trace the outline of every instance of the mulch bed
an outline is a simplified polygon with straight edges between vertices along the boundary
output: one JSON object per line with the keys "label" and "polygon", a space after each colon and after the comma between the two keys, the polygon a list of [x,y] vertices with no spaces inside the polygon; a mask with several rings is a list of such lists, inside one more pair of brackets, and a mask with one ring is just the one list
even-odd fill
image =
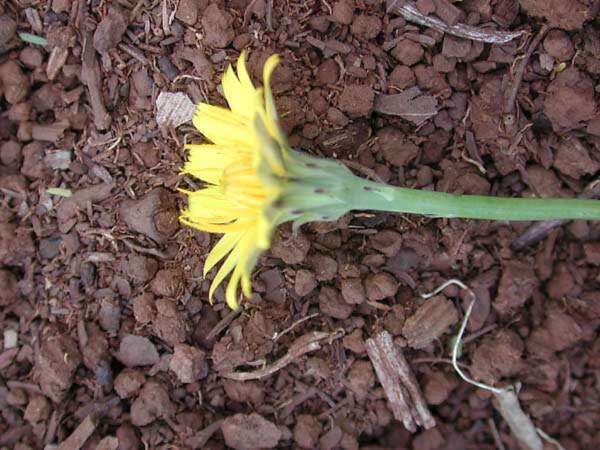
{"label": "mulch bed", "polygon": [[[406,20],[399,11],[406,1],[349,0],[327,1],[220,0],[0,1],[0,330],[0,448],[119,449],[155,448],[486,449],[520,447],[494,408],[491,395],[460,380],[447,358],[469,297],[452,285],[431,300],[420,297],[450,278],[461,279],[478,297],[460,354],[473,378],[497,386],[520,383],[519,400],[536,425],[569,449],[600,449],[600,338],[600,225],[583,221],[539,224],[446,220],[391,214],[352,213],[333,223],[308,223],[296,235],[286,224],[278,229],[271,250],[262,256],[254,273],[254,295],[239,312],[228,311],[220,288],[213,306],[206,297],[213,273],[203,278],[203,260],[217,237],[182,227],[177,218],[184,201],[177,188],[196,189],[199,182],[178,173],[185,156],[182,144],[202,139],[188,122],[176,128],[156,124],[156,99],[161,92],[183,92],[194,102],[225,104],[218,87],[223,71],[246,48],[251,75],[259,82],[263,63],[272,52],[284,57],[272,80],[278,109],[291,144],[313,154],[343,160],[358,174],[393,184],[447,192],[504,196],[596,196],[594,178],[600,167],[600,48],[597,0],[418,0],[413,7],[449,27],[462,23],[493,34],[524,29],[525,33],[500,45],[466,39]],[[401,381],[422,391],[411,394],[424,416],[405,416],[389,396],[394,373],[384,383],[373,361],[377,336],[391,336],[402,355],[386,355],[407,372]],[[19,32],[46,37],[46,46],[35,45]]]}

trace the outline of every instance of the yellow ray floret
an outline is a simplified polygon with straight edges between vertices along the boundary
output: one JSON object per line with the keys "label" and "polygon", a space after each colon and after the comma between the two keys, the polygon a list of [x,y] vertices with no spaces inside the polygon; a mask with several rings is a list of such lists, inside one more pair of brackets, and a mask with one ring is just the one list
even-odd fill
{"label": "yellow ray floret", "polygon": [[256,127],[258,122],[266,130],[271,140],[285,146],[285,138],[278,125],[276,112],[269,83],[271,75],[278,62],[278,56],[272,55],[265,64],[263,74],[265,90],[253,86],[245,64],[245,56],[243,52],[237,63],[237,73],[230,65],[222,78],[223,92],[230,109],[203,103],[199,104],[193,119],[194,126],[213,144],[194,144],[186,146],[189,156],[181,172],[194,176],[206,183],[206,187],[195,192],[181,191],[188,195],[188,207],[182,212],[180,219],[182,223],[203,231],[223,234],[206,259],[204,268],[205,274],[221,263],[209,289],[210,302],[216,289],[226,277],[230,277],[225,293],[227,303],[232,308],[238,308],[238,291],[240,284],[245,297],[251,294],[250,276],[260,252],[268,248],[275,223],[269,223],[267,210],[280,195],[279,188],[268,174],[269,182],[258,172],[266,170],[278,178],[285,174],[285,168],[276,148],[271,145],[266,145]]}

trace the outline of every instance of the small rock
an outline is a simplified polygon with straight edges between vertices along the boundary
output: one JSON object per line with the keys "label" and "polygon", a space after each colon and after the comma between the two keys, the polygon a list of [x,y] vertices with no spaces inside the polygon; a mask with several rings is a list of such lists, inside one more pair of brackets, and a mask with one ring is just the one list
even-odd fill
{"label": "small rock", "polygon": [[322,435],[319,440],[319,450],[332,450],[337,449],[342,439],[344,434],[340,427],[334,425],[330,430]]}
{"label": "small rock", "polygon": [[396,87],[403,90],[415,85],[416,83],[416,78],[411,68],[405,65],[399,64],[394,69],[389,75],[388,80],[389,85]]}
{"label": "small rock", "polygon": [[325,286],[320,290],[318,298],[319,302],[319,307],[322,313],[328,316],[338,319],[347,319],[352,313],[353,307],[344,301],[337,289],[327,286]]}
{"label": "small rock", "polygon": [[293,431],[294,442],[302,449],[310,449],[317,448],[319,437],[322,431],[322,426],[317,418],[314,416],[306,414],[300,414],[297,418]]}
{"label": "small rock", "polygon": [[161,244],[173,235],[178,228],[178,214],[174,202],[174,197],[165,188],[156,188],[149,192],[143,197],[137,200],[129,199],[124,200],[121,204],[119,210],[121,218],[131,230],[141,233]]}
{"label": "small rock", "polygon": [[154,319],[156,314],[155,301],[154,296],[150,293],[145,293],[138,296],[133,299],[133,311],[136,322],[141,324],[145,324],[150,322]]}
{"label": "small rock", "polygon": [[455,377],[446,374],[440,371],[436,371],[428,375],[427,375],[423,393],[428,404],[433,405],[439,405],[444,403],[447,399],[452,391],[458,386],[458,382]]}
{"label": "small rock", "polygon": [[390,334],[394,336],[398,336],[402,333],[402,329],[404,325],[405,321],[405,314],[404,307],[402,304],[398,304],[391,307],[393,308],[385,315],[383,323],[384,327]]}
{"label": "small rock", "polygon": [[119,350],[116,356],[126,367],[132,367],[149,365],[153,365],[159,362],[159,355],[154,344],[149,339],[142,336],[127,334],[122,339],[120,343]]}
{"label": "small rock", "polygon": [[526,301],[530,298],[537,284],[537,279],[533,265],[517,261],[509,261],[504,266],[498,290],[498,293],[493,303],[493,307],[500,315],[505,317],[513,314],[524,305]]}
{"label": "small rock", "polygon": [[582,141],[575,137],[569,137],[561,142],[555,154],[554,161],[554,167],[564,174],[577,179],[585,175],[594,173],[600,168],[600,164],[591,158],[588,150]]}
{"label": "small rock", "polygon": [[503,377],[508,377],[516,375],[521,368],[522,363],[521,359],[524,348],[524,345],[520,337],[512,331],[508,330],[501,330],[493,336],[484,338],[475,350],[472,357],[471,372],[475,378],[489,384],[495,384]]}
{"label": "small rock", "polygon": [[42,340],[41,348],[37,356],[36,367],[36,372],[39,377],[39,383],[43,393],[52,400],[57,403],[61,402],[64,398],[67,390],[72,386],[75,371],[82,361],[81,355],[74,340],[70,337],[66,335],[61,335],[48,338]]}
{"label": "small rock", "polygon": [[440,432],[437,427],[430,429],[421,431],[419,434],[414,437],[412,444],[412,450],[436,450],[441,449],[445,442],[444,438]]}
{"label": "small rock", "polygon": [[428,15],[434,13],[435,11],[435,4],[433,0],[417,0],[416,5],[420,12],[424,14],[424,15]]}
{"label": "small rock", "polygon": [[563,62],[570,61],[574,55],[574,47],[567,33],[559,29],[552,29],[547,34],[543,43],[544,50],[551,56],[557,60]]}
{"label": "small rock", "polygon": [[45,396],[41,395],[33,395],[30,399],[24,413],[24,419],[31,424],[34,424],[45,421],[49,418],[50,414],[50,404],[48,400]]}
{"label": "small rock", "polygon": [[12,166],[16,168],[20,165],[20,162],[22,158],[22,153],[21,146],[18,142],[14,141],[5,141],[0,147],[0,163],[6,166]]}
{"label": "small rock", "polygon": [[585,253],[586,262],[595,266],[600,265],[600,242],[587,242],[583,244],[584,255]]}
{"label": "small rock", "polygon": [[573,66],[558,74],[548,87],[544,103],[544,113],[552,123],[554,130],[560,133],[583,126],[584,122],[591,119],[595,115],[596,103],[594,93],[594,84],[591,78],[584,72]]}
{"label": "small rock", "polygon": [[174,348],[174,353],[170,361],[169,367],[175,374],[181,383],[191,383],[200,379],[207,368],[205,360],[205,353],[198,348],[183,344],[177,344]]}
{"label": "small rock", "polygon": [[375,383],[375,376],[372,365],[369,361],[357,360],[351,366],[347,376],[350,388],[357,398],[358,401],[364,400]]}
{"label": "small rock", "polygon": [[373,107],[374,97],[374,91],[370,86],[364,85],[346,85],[342,93],[339,98],[338,106],[340,110],[354,117],[366,116],[370,113]]}
{"label": "small rock", "polygon": [[42,53],[39,49],[29,46],[22,49],[19,55],[20,62],[29,68],[34,69],[39,67],[43,64],[44,58]]}
{"label": "small rock", "polygon": [[179,20],[187,25],[192,26],[195,24],[198,18],[198,6],[197,0],[183,0],[179,2],[175,16]]}
{"label": "small rock", "polygon": [[137,370],[129,368],[124,368],[114,380],[114,389],[118,396],[122,399],[134,397],[139,391],[145,381],[145,377],[143,373]]}
{"label": "small rock", "polygon": [[386,272],[382,272],[374,275],[369,275],[365,280],[365,289],[367,298],[371,301],[376,301],[395,296],[398,289],[398,283],[394,277]]}
{"label": "small rock", "polygon": [[352,23],[351,30],[352,34],[358,37],[363,39],[368,40],[376,38],[381,31],[382,25],[381,19],[375,15],[361,14],[355,17]]}
{"label": "small rock", "polygon": [[23,72],[20,66],[13,60],[9,60],[0,66],[0,84],[3,88],[4,97],[9,104],[15,104],[19,103],[25,99],[29,91],[29,81],[27,76]]}
{"label": "small rock", "polygon": [[106,331],[110,333],[116,333],[120,327],[121,309],[120,305],[118,300],[114,299],[107,298],[103,298],[101,303],[98,320],[101,327]]}
{"label": "small rock", "polygon": [[144,426],[153,422],[157,419],[170,417],[174,414],[175,408],[170,399],[167,389],[161,383],[154,381],[148,381],[143,387],[138,398],[131,404],[131,421],[134,426]]}
{"label": "small rock", "polygon": [[354,9],[353,0],[341,0],[336,2],[333,6],[332,11],[332,16],[331,18],[334,22],[345,25],[349,25],[352,21],[354,14]]}
{"label": "small rock", "polygon": [[317,67],[315,76],[318,84],[321,85],[327,85],[336,83],[338,81],[340,73],[340,68],[334,59],[326,59]]}
{"label": "small rock", "polygon": [[336,277],[338,266],[336,260],[326,255],[320,254],[322,253],[319,253],[309,256],[308,261],[314,270],[316,277],[317,281],[329,281]]}
{"label": "small rock", "polygon": [[166,298],[156,300],[155,304],[157,312],[153,325],[153,330],[156,336],[157,336],[168,344],[172,346],[179,343],[185,342],[189,333],[188,323],[184,313],[179,311],[175,302]]}
{"label": "small rock", "polygon": [[366,299],[365,290],[363,286],[362,282],[360,278],[350,278],[348,279],[343,279],[341,282],[341,294],[346,303],[351,304],[358,304],[363,303]]}
{"label": "small rock", "polygon": [[184,276],[183,271],[179,268],[174,268],[172,269],[163,269],[157,272],[151,284],[151,288],[153,293],[158,296],[169,297],[173,298],[178,296],[183,288],[184,280]]}
{"label": "small rock", "polygon": [[294,288],[295,291],[298,296],[303,297],[307,295],[314,290],[317,285],[316,277],[313,273],[307,270],[301,269],[296,272]]}
{"label": "small rock", "polygon": [[218,48],[225,48],[232,42],[235,35],[232,24],[233,24],[233,17],[227,12],[220,9],[215,3],[211,3],[205,10],[201,22],[205,32],[203,41],[206,45]]}
{"label": "small rock", "polygon": [[294,236],[284,231],[283,227],[279,227],[274,236],[271,251],[274,256],[283,260],[287,264],[297,264],[301,263],[305,260],[310,248],[310,242],[303,233],[299,232]]}
{"label": "small rock", "polygon": [[553,273],[547,284],[546,288],[549,298],[556,300],[563,300],[571,291],[576,286],[575,280],[569,269],[568,265],[564,263],[559,263],[555,268]]}
{"label": "small rock", "polygon": [[16,302],[19,297],[19,293],[18,284],[17,278],[10,272],[6,270],[0,269],[0,306],[7,306],[12,304]]}
{"label": "small rock", "polygon": [[397,44],[391,52],[392,56],[398,61],[402,64],[407,66],[411,66],[417,63],[422,59],[424,55],[424,51],[423,47],[419,44],[411,40],[405,39]]}
{"label": "small rock", "polygon": [[559,352],[567,349],[585,338],[589,337],[585,329],[580,326],[574,318],[555,304],[549,308],[545,319],[542,326],[533,330],[527,341],[527,348],[530,353],[536,354],[543,358],[547,358],[551,352]]}
{"label": "small rock", "polygon": [[156,275],[158,268],[158,263],[155,258],[148,257],[135,253],[130,253],[125,260],[122,261],[121,268],[127,277],[131,279],[136,284],[144,284],[150,281]]}
{"label": "small rock", "polygon": [[425,347],[448,331],[452,325],[458,321],[458,313],[453,303],[442,295],[438,295],[427,300],[418,308],[416,312],[405,321],[402,331],[402,334],[407,341],[409,346],[419,349]]}
{"label": "small rock", "polygon": [[444,38],[442,50],[443,55],[449,58],[463,58],[467,56],[471,50],[472,42],[469,40],[456,37],[446,34]]}
{"label": "small rock", "polygon": [[252,381],[247,381],[243,382],[229,379],[223,379],[223,387],[227,396],[233,401],[239,403],[250,403],[256,406],[260,405],[264,403],[265,395],[264,387],[260,383]]}
{"label": "small rock", "polygon": [[369,239],[369,245],[373,248],[379,251],[390,258],[395,256],[401,248],[402,242],[402,236],[398,232],[391,230],[383,230],[373,235]]}
{"label": "small rock", "polygon": [[13,19],[7,15],[0,15],[0,52],[2,52],[7,44],[12,40],[16,33],[17,25]]}
{"label": "small rock", "polygon": [[377,132],[378,141],[376,145],[379,146],[382,155],[385,160],[391,164],[398,167],[404,167],[418,156],[419,152],[419,147],[409,140],[401,130],[391,127],[385,127]]}
{"label": "small rock", "polygon": [[221,429],[227,446],[237,450],[249,450],[270,448],[274,448],[277,446],[282,434],[277,426],[256,413],[247,415],[243,414],[236,414],[225,419],[221,425]]}
{"label": "small rock", "polygon": [[96,50],[102,53],[116,47],[121,40],[128,26],[128,16],[119,8],[112,5],[109,9],[108,13],[99,23],[93,36],[93,45]]}
{"label": "small rock", "polygon": [[343,346],[347,349],[358,355],[362,355],[366,354],[366,348],[361,329],[357,329],[343,337]]}

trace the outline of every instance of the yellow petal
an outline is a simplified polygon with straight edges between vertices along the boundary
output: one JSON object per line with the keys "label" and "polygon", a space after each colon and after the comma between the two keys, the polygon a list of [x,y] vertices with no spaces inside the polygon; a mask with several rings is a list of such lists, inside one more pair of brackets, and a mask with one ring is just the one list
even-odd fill
{"label": "yellow petal", "polygon": [[238,264],[234,270],[231,276],[228,284],[226,290],[226,301],[228,305],[232,310],[235,310],[240,306],[237,300],[238,296],[238,287],[241,276],[241,268]]}
{"label": "yellow petal", "polygon": [[214,143],[219,145],[237,148],[247,151],[253,151],[256,145],[247,119],[227,109],[220,107],[211,105],[204,103],[200,103],[193,118],[193,124],[205,137]]}
{"label": "yellow petal", "polygon": [[243,233],[226,233],[218,242],[212,249],[208,255],[205,261],[204,268],[204,276],[220,261],[230,252],[239,241]]}
{"label": "yellow petal", "polygon": [[230,65],[222,79],[222,84],[224,95],[231,109],[234,113],[251,120],[257,109],[262,108],[260,94],[250,83],[250,86],[241,83]]}
{"label": "yellow petal", "polygon": [[209,300],[212,304],[212,300],[214,292],[219,285],[225,278],[236,266],[239,260],[239,252],[240,254],[239,246],[236,246],[227,257],[223,263],[220,267],[211,284],[209,290]]}
{"label": "yellow petal", "polygon": [[275,104],[272,93],[272,90],[270,85],[271,79],[272,74],[278,64],[280,60],[278,55],[274,54],[269,57],[266,62],[263,68],[263,78],[264,88],[265,104],[268,118],[275,122],[278,120]]}
{"label": "yellow petal", "polygon": [[182,169],[182,173],[187,173],[199,179],[212,184],[219,184],[221,178],[226,167],[239,157],[240,154],[228,147],[219,146],[214,144],[193,144],[184,147],[189,151],[187,160]]}
{"label": "yellow petal", "polygon": [[237,64],[237,74],[240,82],[245,89],[254,88],[253,84],[247,70],[246,63],[245,64],[246,58],[246,52],[242,51],[238,59]]}

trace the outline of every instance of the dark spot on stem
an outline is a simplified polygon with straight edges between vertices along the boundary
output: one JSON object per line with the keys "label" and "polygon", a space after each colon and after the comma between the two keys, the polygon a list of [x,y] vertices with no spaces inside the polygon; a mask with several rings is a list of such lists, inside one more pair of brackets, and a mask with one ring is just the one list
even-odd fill
{"label": "dark spot on stem", "polygon": [[314,163],[310,162],[308,163],[306,163],[306,167],[315,169],[318,168],[318,165]]}
{"label": "dark spot on stem", "polygon": [[316,188],[314,191],[314,193],[320,194],[325,192],[323,188]]}
{"label": "dark spot on stem", "polygon": [[374,190],[370,187],[368,186],[363,186],[363,189],[366,191],[372,191]]}
{"label": "dark spot on stem", "polygon": [[296,210],[292,210],[291,213],[293,215],[299,215],[303,213],[302,210],[298,209],[294,209]]}
{"label": "dark spot on stem", "polygon": [[321,219],[324,220],[329,220],[330,218],[329,216],[325,215],[326,216],[322,216]]}

